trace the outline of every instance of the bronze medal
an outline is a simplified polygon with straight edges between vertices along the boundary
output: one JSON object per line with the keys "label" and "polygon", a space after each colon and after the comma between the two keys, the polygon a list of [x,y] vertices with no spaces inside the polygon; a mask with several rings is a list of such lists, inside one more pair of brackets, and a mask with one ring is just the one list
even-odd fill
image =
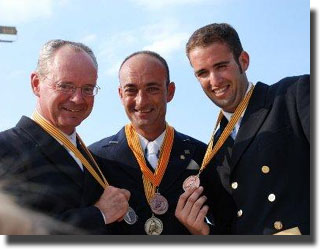
{"label": "bronze medal", "polygon": [[162,221],[153,215],[152,216],[152,217],[148,219],[145,223],[144,228],[145,228],[145,232],[149,235],[160,235],[162,233],[163,229],[163,225]]}
{"label": "bronze medal", "polygon": [[159,215],[161,215],[167,212],[168,208],[168,202],[166,198],[159,193],[155,193],[155,195],[151,198],[150,203],[151,210],[156,214]]}
{"label": "bronze medal", "polygon": [[131,225],[135,224],[138,218],[138,217],[135,212],[131,207],[129,207],[127,212],[124,218],[124,220],[127,224]]}
{"label": "bronze medal", "polygon": [[186,191],[190,189],[191,188],[195,187],[199,187],[200,185],[200,180],[198,175],[192,175],[185,179],[185,181],[183,183],[183,190]]}

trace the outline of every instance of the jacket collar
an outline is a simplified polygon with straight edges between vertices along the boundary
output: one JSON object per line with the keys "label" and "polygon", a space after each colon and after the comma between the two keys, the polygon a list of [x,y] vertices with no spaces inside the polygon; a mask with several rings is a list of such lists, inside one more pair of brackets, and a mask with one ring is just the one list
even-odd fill
{"label": "jacket collar", "polygon": [[55,167],[72,179],[77,184],[82,187],[83,185],[83,174],[79,166],[65,148],[54,138],[39,126],[36,122],[29,118],[25,116],[23,116],[18,123],[16,127],[22,130],[28,134],[30,138],[34,141],[36,145],[43,154],[47,156],[50,161],[55,165]]}
{"label": "jacket collar", "polygon": [[[168,164],[167,168],[160,185],[159,190],[162,194],[172,185],[176,185],[176,181],[179,177],[185,170],[191,159],[194,154],[195,149],[196,145],[191,142],[190,138],[176,131],[175,132],[174,137],[174,141]],[[119,165],[126,173],[136,179],[141,179],[141,171],[137,161],[128,145],[127,140],[125,134],[124,127],[115,135],[108,140],[101,146],[104,147],[109,151],[108,155],[110,155],[113,160],[120,164]]]}
{"label": "jacket collar", "polygon": [[241,123],[241,125],[238,133],[232,150],[231,165],[231,171],[237,163],[239,161],[240,157],[245,151],[248,147],[254,138],[259,129],[262,125],[270,109],[271,105],[267,101],[267,97],[269,86],[260,82],[258,82],[255,88]]}

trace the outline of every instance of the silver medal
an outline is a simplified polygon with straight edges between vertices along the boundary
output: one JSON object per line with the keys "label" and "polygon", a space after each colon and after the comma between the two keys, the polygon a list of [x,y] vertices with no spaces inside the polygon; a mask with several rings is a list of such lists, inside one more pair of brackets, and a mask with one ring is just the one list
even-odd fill
{"label": "silver medal", "polygon": [[145,223],[144,229],[145,227],[145,232],[149,235],[160,235],[162,233],[163,229],[163,224],[161,220],[153,215],[152,216],[152,217],[148,219]]}
{"label": "silver medal", "polygon": [[124,220],[127,224],[131,225],[135,223],[136,223],[136,222],[138,218],[138,217],[135,212],[131,207],[129,207],[127,212],[124,218]]}

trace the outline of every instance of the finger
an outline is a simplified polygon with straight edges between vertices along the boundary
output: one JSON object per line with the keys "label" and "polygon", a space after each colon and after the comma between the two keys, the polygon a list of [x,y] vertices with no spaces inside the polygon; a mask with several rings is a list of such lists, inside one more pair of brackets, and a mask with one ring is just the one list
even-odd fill
{"label": "finger", "polygon": [[210,208],[206,205],[202,207],[198,214],[196,221],[195,226],[200,234],[208,234],[209,232],[209,227],[207,223],[205,221],[205,216],[206,216],[209,209]]}
{"label": "finger", "polygon": [[124,195],[127,200],[129,200],[131,195],[130,191],[129,191],[126,189],[120,189],[121,193]]}
{"label": "finger", "polygon": [[189,214],[190,214],[191,210],[203,191],[203,187],[201,186],[199,187],[195,190],[194,191],[188,198],[186,203],[183,209]]}
{"label": "finger", "polygon": [[103,192],[104,195],[111,194],[115,191],[117,190],[117,188],[113,186],[109,186],[111,185],[107,186],[106,187],[104,190],[104,194]]}
{"label": "finger", "polygon": [[200,211],[204,204],[207,199],[206,196],[201,196],[200,198],[196,198],[198,199],[193,203],[189,216],[190,221],[196,221],[196,220],[198,216]]}
{"label": "finger", "polygon": [[187,190],[181,195],[180,196],[180,197],[177,204],[176,209],[176,210],[181,211],[182,211],[188,199],[193,193],[196,189],[196,187],[193,187]]}
{"label": "finger", "polygon": [[125,215],[121,217],[116,221],[121,222],[123,220],[124,220]]}
{"label": "finger", "polygon": [[209,206],[205,205],[204,205],[199,212],[197,217],[196,220],[197,223],[201,224],[205,223],[204,221],[209,209]]}

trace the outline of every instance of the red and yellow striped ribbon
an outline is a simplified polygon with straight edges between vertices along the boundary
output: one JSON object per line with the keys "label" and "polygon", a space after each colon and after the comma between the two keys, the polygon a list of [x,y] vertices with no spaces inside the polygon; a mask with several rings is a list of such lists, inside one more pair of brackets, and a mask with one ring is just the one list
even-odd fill
{"label": "red and yellow striped ribbon", "polygon": [[213,148],[214,139],[214,135],[217,127],[221,120],[223,116],[223,114],[221,110],[220,112],[214,130],[209,143],[203,160],[199,172],[199,174],[203,171],[208,164],[224,143],[230,134],[246,108],[252,95],[254,88],[254,86],[252,86],[248,93],[247,93],[245,97],[240,103],[233,114],[231,119],[228,123],[215,145]]}
{"label": "red and yellow striped ribbon", "polygon": [[36,111],[37,112],[34,112],[32,116],[35,122],[36,122],[47,132],[53,137],[58,140],[68,149],[75,154],[76,157],[80,160],[83,165],[103,188],[104,188],[109,185],[107,181],[95,160],[83,142],[78,134],[77,133],[77,137],[82,147],[88,155],[95,166],[98,170],[100,174],[100,177],[98,174],[95,170],[87,160],[78,149],[78,148],[74,146],[68,138],[58,129],[50,123],[44,118]]}
{"label": "red and yellow striped ribbon", "polygon": [[145,192],[148,201],[154,196],[156,189],[160,184],[166,170],[170,156],[173,144],[174,136],[174,130],[172,126],[166,125],[166,129],[164,141],[161,148],[160,153],[158,164],[154,174],[148,167],[145,160],[144,154],[141,147],[140,142],[138,135],[132,125],[133,124],[129,124],[125,126],[125,132],[128,143],[129,146],[136,158],[140,167],[141,171],[143,174],[143,180]]}

